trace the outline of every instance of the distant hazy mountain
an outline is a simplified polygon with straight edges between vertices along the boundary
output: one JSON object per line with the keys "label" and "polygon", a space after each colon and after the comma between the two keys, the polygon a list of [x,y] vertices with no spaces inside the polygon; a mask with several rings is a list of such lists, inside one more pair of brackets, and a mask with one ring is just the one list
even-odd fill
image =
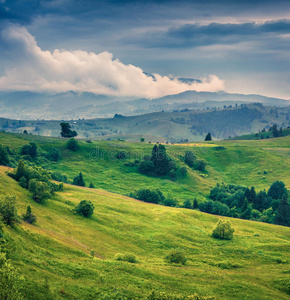
{"label": "distant hazy mountain", "polygon": [[[222,92],[215,93],[209,92],[204,92],[188,91],[179,94],[166,96],[155,100],[113,97],[88,93],[80,93],[70,92],[51,95],[42,93],[22,92],[0,92],[0,117],[19,119],[75,119],[102,118],[113,117],[116,113],[128,116],[164,111],[169,112],[187,110],[198,110],[223,107],[237,104],[257,102],[262,103],[265,105],[286,106],[290,105],[290,101],[276,98],[271,98],[258,95],[253,95],[233,94]],[[187,78],[178,78],[184,82],[192,82],[198,80]]]}

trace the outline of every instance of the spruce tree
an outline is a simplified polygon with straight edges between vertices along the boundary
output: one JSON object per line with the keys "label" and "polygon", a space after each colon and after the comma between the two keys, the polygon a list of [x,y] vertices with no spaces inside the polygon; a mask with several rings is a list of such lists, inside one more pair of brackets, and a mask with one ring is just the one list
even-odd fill
{"label": "spruce tree", "polygon": [[212,139],[211,133],[208,133],[205,138],[205,141],[211,141]]}
{"label": "spruce tree", "polygon": [[79,175],[76,176],[73,180],[73,185],[81,186],[85,186],[85,181],[84,181],[82,173],[80,171]]}
{"label": "spruce tree", "polygon": [[275,217],[275,223],[281,225],[286,226],[290,226],[290,206],[288,200],[287,194],[285,193],[282,197],[282,198],[279,202],[278,208]]}

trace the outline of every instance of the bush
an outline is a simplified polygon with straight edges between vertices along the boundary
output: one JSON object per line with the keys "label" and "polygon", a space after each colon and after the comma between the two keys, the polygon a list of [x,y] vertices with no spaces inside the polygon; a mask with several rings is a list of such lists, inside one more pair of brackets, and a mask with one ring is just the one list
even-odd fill
{"label": "bush", "polygon": [[126,152],[124,151],[118,151],[115,156],[117,159],[126,159]]}
{"label": "bush", "polygon": [[28,205],[26,212],[23,216],[23,220],[28,223],[33,224],[37,221],[35,220],[37,220],[35,215],[33,214],[32,213],[31,207],[29,206]]}
{"label": "bush", "polygon": [[230,220],[220,219],[213,230],[212,235],[212,237],[220,239],[224,239],[231,240],[233,237],[233,233],[235,230],[231,227],[231,223]]}
{"label": "bush", "polygon": [[27,155],[33,158],[35,158],[37,155],[37,145],[33,142],[30,143],[26,145],[22,146],[20,153],[22,155]]}
{"label": "bush", "polygon": [[179,170],[179,172],[181,176],[185,176],[187,173],[187,168],[185,167],[180,167]]}
{"label": "bush", "polygon": [[142,160],[140,164],[138,170],[139,168],[139,172],[143,174],[147,174],[153,172],[155,167],[152,161],[150,160]]}
{"label": "bush", "polygon": [[139,200],[151,203],[156,203],[156,204],[163,201],[165,198],[161,191],[159,190],[141,189],[140,189],[134,193],[131,193],[129,196]]}
{"label": "bush", "polygon": [[66,148],[71,151],[77,151],[79,148],[78,142],[73,138],[70,138],[67,143]]}
{"label": "bush", "polygon": [[44,203],[45,200],[51,196],[51,190],[47,182],[38,181],[35,179],[31,179],[29,182],[29,191],[32,192],[32,196],[33,200],[39,203]]}
{"label": "bush", "polygon": [[49,161],[53,161],[57,162],[60,158],[61,159],[60,151],[56,148],[51,148],[47,155],[47,159],[51,160]]}
{"label": "bush", "polygon": [[165,261],[169,263],[174,263],[179,264],[179,263],[183,265],[185,264],[187,260],[183,252],[178,250],[172,250],[167,256],[166,254]]}
{"label": "bush", "polygon": [[114,257],[115,260],[120,261],[124,261],[132,263],[137,263],[137,260],[134,254],[130,253],[123,254],[119,253],[117,253]]}
{"label": "bush", "polygon": [[76,206],[75,211],[80,215],[86,217],[90,217],[93,213],[95,208],[92,202],[87,200],[83,200]]}

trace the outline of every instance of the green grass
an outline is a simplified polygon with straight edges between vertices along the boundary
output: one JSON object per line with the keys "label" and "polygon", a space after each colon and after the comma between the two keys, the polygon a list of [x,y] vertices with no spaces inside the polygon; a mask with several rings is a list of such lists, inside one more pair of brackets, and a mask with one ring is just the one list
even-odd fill
{"label": "green grass", "polygon": [[[233,240],[227,241],[213,239],[210,234],[219,217],[196,211],[166,207],[140,202],[124,196],[97,189],[95,190],[65,185],[65,189],[43,205],[34,202],[29,193],[5,174],[7,168],[0,167],[0,194],[16,194],[18,199],[18,210],[20,214],[25,212],[27,205],[31,205],[33,213],[37,216],[37,225],[31,225],[23,222],[14,228],[5,227],[5,235],[9,241],[8,252],[13,264],[19,271],[34,287],[38,287],[37,299],[46,299],[47,288],[55,299],[101,299],[101,294],[108,294],[111,300],[117,291],[130,299],[141,299],[154,289],[159,291],[188,294],[197,293],[204,296],[214,296],[218,299],[290,299],[285,291],[283,282],[289,282],[290,242],[290,228],[236,219],[231,219],[235,231]],[[75,215],[72,210],[77,203],[84,199],[92,201],[96,207],[94,215],[88,219]],[[184,252],[188,260],[185,266],[165,264],[164,257],[173,249],[179,249]],[[133,264],[114,260],[115,253],[134,253],[139,263]],[[91,248],[95,250],[95,259],[90,256]]]}

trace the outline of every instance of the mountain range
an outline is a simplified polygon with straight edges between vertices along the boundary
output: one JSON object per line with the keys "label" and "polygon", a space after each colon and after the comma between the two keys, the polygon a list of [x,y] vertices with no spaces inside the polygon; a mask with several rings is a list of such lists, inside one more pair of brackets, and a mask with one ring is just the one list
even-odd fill
{"label": "mountain range", "polygon": [[[120,114],[128,116],[139,115],[149,113],[165,111],[170,112],[186,110],[200,110],[212,108],[216,109],[231,105],[257,102],[273,106],[286,106],[290,105],[290,101],[277,98],[272,98],[259,95],[252,95],[234,94],[223,92],[205,92],[187,91],[179,94],[171,95],[156,99],[138,99],[122,97],[114,97],[89,93],[79,93],[71,92],[56,94],[49,94],[29,92],[0,92],[0,117],[25,120],[42,119],[51,120],[72,119],[107,118],[112,117],[116,114]],[[190,79],[182,78],[185,81]]]}

